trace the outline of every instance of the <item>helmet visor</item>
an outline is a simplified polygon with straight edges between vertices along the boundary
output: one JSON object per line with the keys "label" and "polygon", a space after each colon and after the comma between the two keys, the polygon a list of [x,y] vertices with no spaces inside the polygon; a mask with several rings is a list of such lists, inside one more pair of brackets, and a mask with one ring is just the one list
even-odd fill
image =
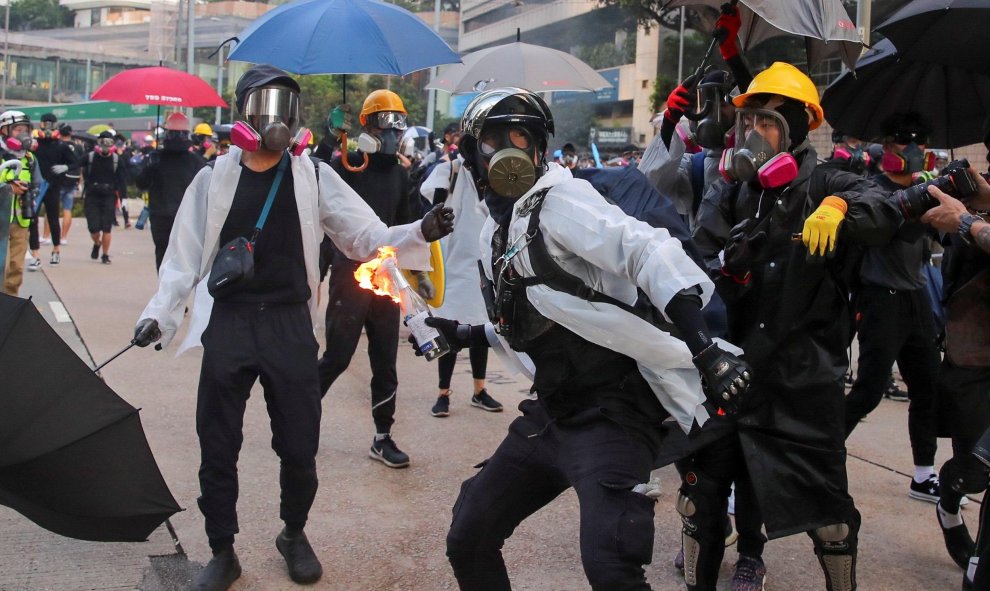
{"label": "helmet visor", "polygon": [[376,127],[380,129],[394,129],[402,131],[407,130],[407,115],[401,112],[387,111],[383,111],[367,115],[366,123],[370,127]]}
{"label": "helmet visor", "polygon": [[100,138],[97,140],[97,144],[102,147],[107,148],[115,146],[115,142],[113,138],[105,137],[107,138]]}
{"label": "helmet visor", "polygon": [[243,115],[259,130],[272,123],[280,121],[292,130],[299,122],[299,114],[300,106],[299,95],[295,91],[278,86],[262,87],[252,90],[246,97],[244,102]]}
{"label": "helmet visor", "polygon": [[737,109],[735,132],[736,144],[763,152],[768,152],[763,159],[765,161],[776,154],[784,151],[789,141],[788,136],[789,132],[785,119],[776,111],[771,109],[753,108]]}

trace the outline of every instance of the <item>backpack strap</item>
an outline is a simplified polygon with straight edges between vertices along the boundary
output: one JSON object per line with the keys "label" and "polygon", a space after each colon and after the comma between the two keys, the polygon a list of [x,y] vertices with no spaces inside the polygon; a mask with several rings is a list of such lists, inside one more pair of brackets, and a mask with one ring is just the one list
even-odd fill
{"label": "backpack strap", "polygon": [[690,178],[693,197],[692,208],[692,212],[697,213],[701,203],[704,191],[704,163],[705,159],[704,150],[691,155],[691,171]]}
{"label": "backpack strap", "polygon": [[539,226],[540,215],[545,197],[550,189],[546,188],[530,197],[520,210],[521,214],[530,216],[527,232],[527,236],[532,236],[527,248],[530,263],[534,271],[535,277],[520,278],[524,286],[544,284],[552,289],[566,293],[587,301],[611,304],[639,317],[651,321],[648,311],[639,309],[614,298],[587,285],[584,280],[564,270],[549,253]]}

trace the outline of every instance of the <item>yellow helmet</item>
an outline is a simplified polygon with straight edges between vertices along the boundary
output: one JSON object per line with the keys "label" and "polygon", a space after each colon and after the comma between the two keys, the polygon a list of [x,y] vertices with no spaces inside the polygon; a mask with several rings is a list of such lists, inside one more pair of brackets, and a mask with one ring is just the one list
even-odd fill
{"label": "yellow helmet", "polygon": [[210,125],[204,122],[201,122],[195,126],[193,133],[196,135],[213,136],[213,131]]}
{"label": "yellow helmet", "polygon": [[407,115],[407,112],[401,99],[397,94],[389,90],[383,89],[379,89],[370,93],[365,100],[359,118],[360,125],[365,125],[367,120],[367,115],[382,111],[400,112]]}
{"label": "yellow helmet", "polygon": [[770,67],[756,75],[745,92],[733,98],[733,104],[737,107],[743,107],[746,101],[750,96],[758,94],[774,94],[790,98],[803,103],[813,114],[813,120],[809,125],[809,130],[813,130],[820,126],[824,119],[824,114],[820,104],[819,94],[816,87],[810,78],[794,66],[784,62],[774,62]]}

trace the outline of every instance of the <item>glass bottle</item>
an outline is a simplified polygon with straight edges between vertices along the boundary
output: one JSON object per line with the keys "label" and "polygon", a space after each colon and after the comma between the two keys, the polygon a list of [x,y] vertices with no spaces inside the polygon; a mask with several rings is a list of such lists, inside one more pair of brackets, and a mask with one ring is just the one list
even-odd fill
{"label": "glass bottle", "polygon": [[427,360],[431,361],[451,351],[449,344],[443,335],[434,328],[425,324],[425,320],[433,315],[428,306],[422,298],[412,287],[398,268],[394,257],[388,257],[383,261],[382,266],[388,276],[390,291],[393,299],[398,299],[404,324],[410,329],[420,351]]}

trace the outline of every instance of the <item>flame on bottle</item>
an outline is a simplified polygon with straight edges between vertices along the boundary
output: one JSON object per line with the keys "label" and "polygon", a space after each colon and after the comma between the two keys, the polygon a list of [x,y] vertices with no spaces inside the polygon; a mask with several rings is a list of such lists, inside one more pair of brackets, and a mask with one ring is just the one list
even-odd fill
{"label": "flame on bottle", "polygon": [[379,248],[377,257],[359,266],[354,272],[354,276],[361,288],[369,290],[378,295],[389,297],[399,304],[398,290],[391,280],[389,274],[385,268],[387,259],[392,259],[391,264],[396,265],[396,251],[394,247],[384,246]]}

